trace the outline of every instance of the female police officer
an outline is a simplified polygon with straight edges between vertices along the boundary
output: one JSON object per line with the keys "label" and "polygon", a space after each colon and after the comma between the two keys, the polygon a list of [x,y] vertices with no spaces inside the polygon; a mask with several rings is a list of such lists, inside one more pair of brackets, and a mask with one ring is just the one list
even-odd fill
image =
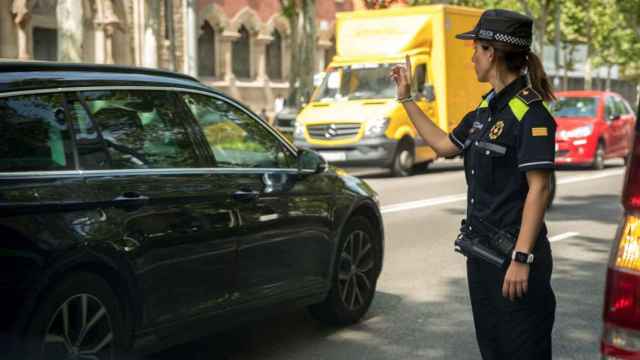
{"label": "female police officer", "polygon": [[544,218],[545,209],[550,195],[549,180],[554,167],[555,123],[544,102],[554,99],[551,88],[538,57],[530,51],[532,35],[532,19],[518,13],[497,9],[484,12],[473,30],[457,35],[457,39],[474,40],[473,62],[478,81],[491,83],[493,89],[484,96],[478,108],[468,113],[451,133],[447,134],[432,123],[413,101],[410,95],[410,77],[403,66],[393,68],[391,75],[397,86],[397,94],[419,133],[440,156],[464,155],[468,194],[466,230],[487,235],[494,229],[516,229],[517,238],[508,268],[501,269],[478,258],[469,257],[467,261],[467,274],[476,334],[483,359],[551,359],[551,336],[555,312],[555,296],[550,284],[552,261]]}

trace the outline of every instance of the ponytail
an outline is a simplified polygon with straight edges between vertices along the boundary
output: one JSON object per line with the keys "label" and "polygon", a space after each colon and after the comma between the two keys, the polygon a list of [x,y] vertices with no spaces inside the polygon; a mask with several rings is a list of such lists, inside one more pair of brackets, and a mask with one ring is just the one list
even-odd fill
{"label": "ponytail", "polygon": [[537,55],[533,52],[529,52],[527,56],[527,73],[530,83],[531,87],[539,94],[540,94],[545,101],[552,101],[556,99],[553,93],[552,87],[545,72],[541,61]]}
{"label": "ponytail", "polygon": [[530,85],[545,101],[551,101],[555,100],[552,87],[544,70],[543,65],[539,57],[528,49],[519,48],[502,42],[493,41],[483,42],[494,48],[495,53],[497,57],[508,71],[520,75],[526,70]]}

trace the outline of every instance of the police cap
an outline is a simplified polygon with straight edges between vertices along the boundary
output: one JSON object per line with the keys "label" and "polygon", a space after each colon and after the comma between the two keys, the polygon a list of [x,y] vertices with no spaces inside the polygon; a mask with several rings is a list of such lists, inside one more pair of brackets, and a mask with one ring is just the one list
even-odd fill
{"label": "police cap", "polygon": [[473,30],[460,34],[456,35],[456,38],[464,40],[479,40],[496,41],[522,48],[530,48],[532,41],[532,35],[533,19],[520,13],[502,9],[492,9],[484,11]]}

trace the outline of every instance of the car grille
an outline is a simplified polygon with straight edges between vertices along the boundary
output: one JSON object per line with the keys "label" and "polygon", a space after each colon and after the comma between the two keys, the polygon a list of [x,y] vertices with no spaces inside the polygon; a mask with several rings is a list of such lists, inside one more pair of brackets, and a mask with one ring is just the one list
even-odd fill
{"label": "car grille", "polygon": [[339,124],[307,125],[307,132],[312,139],[325,140],[342,140],[356,137],[360,130],[361,124],[357,123],[343,123]]}

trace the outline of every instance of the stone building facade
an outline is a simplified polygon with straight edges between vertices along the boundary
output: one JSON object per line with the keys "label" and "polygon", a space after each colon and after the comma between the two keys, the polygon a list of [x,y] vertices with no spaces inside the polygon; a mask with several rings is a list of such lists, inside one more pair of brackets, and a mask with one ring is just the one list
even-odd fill
{"label": "stone building facade", "polygon": [[[205,83],[241,100],[257,111],[265,107],[271,113],[275,97],[279,95],[286,96],[288,89],[288,73],[291,50],[289,44],[290,30],[288,20],[281,15],[280,0],[0,0],[0,58],[10,59],[78,62],[140,66],[173,70],[197,76]],[[349,11],[360,7],[355,0],[317,0],[317,43],[316,70],[322,71],[335,52],[335,13],[341,11]]]}

